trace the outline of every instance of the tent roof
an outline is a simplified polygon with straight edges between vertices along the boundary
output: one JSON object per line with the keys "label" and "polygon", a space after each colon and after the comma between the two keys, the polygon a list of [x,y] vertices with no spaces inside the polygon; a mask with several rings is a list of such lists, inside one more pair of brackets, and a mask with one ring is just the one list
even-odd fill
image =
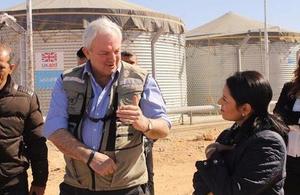
{"label": "tent roof", "polygon": [[[83,20],[88,22],[96,19],[102,16],[106,16],[115,22],[125,30],[137,30],[151,32],[156,32],[162,30],[163,33],[171,33],[180,34],[184,33],[184,24],[179,18],[169,15],[157,12],[147,8],[129,2],[125,0],[32,0],[32,5],[33,25],[34,30],[51,30],[74,29],[80,29],[84,28]],[[26,4],[25,2],[6,9],[2,11],[14,16],[17,18],[17,22],[19,22],[23,25],[26,24]]]}
{"label": "tent roof", "polygon": [[[155,11],[136,4],[130,3],[125,0],[32,0],[32,8],[33,10],[38,9],[46,9],[67,8],[94,8],[125,9],[141,10],[146,11]],[[4,10],[5,11],[10,11],[25,10],[26,8],[26,1],[24,0],[25,2],[11,7]]]}
{"label": "tent roof", "polygon": [[[228,12],[212,21],[194,29],[188,32],[187,32],[186,36],[188,40],[195,39],[199,39],[211,37],[223,36],[230,35],[247,33],[252,32],[257,32],[264,31],[264,23],[262,22],[251,19],[244,17],[232,12]],[[285,29],[283,29],[278,26],[274,26],[268,25],[268,32],[292,32],[292,31]]]}

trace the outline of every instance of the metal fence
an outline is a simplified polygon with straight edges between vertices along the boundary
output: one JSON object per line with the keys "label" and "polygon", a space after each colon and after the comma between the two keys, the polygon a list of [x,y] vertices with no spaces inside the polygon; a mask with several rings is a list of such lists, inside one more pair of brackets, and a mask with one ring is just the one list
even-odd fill
{"label": "metal fence", "polygon": [[2,43],[8,45],[12,50],[12,58],[11,62],[16,64],[17,66],[13,74],[14,79],[19,83],[23,85],[26,85],[26,52],[26,31],[20,25],[16,23],[14,18],[13,17],[6,14],[2,14],[4,15],[0,15],[0,43]]}
{"label": "metal fence", "polygon": [[[193,106],[185,106],[180,108],[174,109],[167,109],[167,113],[168,115],[173,114],[181,114],[181,119],[180,124],[189,124],[191,125],[195,123],[216,122],[224,121],[223,120],[219,112],[220,110],[220,105],[219,105],[214,104],[214,105]],[[271,101],[268,107],[268,112],[272,113],[277,101]]]}
{"label": "metal fence", "polygon": [[[217,102],[222,93],[222,91],[226,78],[228,77],[241,68],[241,70],[255,70],[263,74],[265,73],[264,48],[263,41],[255,40],[257,41],[250,41],[242,46],[240,44],[240,40],[237,40],[231,37],[231,39],[218,40],[217,38],[214,40],[190,40],[186,41],[186,48],[187,86],[187,106],[193,106],[212,105],[217,104]],[[297,42],[293,42],[274,40],[269,43],[270,72],[269,76],[269,80],[273,90],[273,100],[277,100],[278,98],[284,83],[291,80],[293,77],[293,72],[296,67],[296,53],[300,48],[300,44]]]}

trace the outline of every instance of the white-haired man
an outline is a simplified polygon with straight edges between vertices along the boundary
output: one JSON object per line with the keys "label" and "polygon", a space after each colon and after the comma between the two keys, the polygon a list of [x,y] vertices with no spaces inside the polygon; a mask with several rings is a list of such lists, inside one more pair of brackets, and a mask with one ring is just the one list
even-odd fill
{"label": "white-haired man", "polygon": [[63,182],[60,186],[60,195],[86,194],[117,195],[141,195],[149,193],[146,185],[147,181],[147,175],[143,145],[143,135],[153,139],[157,139],[167,136],[171,125],[166,113],[165,105],[158,87],[154,80],[144,70],[120,61],[120,54],[122,38],[122,34],[118,26],[106,18],[101,18],[90,23],[83,35],[84,46],[83,50],[89,61],[85,64],[74,68],[65,72],[58,80],[52,94],[52,98],[44,129],[44,134],[51,141],[64,153],[66,164],[66,173]]}

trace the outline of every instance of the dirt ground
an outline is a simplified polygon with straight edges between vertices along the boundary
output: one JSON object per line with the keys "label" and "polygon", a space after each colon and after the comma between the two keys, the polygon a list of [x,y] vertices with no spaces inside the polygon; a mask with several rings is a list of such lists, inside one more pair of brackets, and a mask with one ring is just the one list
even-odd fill
{"label": "dirt ground", "polygon": [[[230,123],[226,122],[221,122],[219,123],[214,123],[198,125],[193,125],[175,126],[167,138],[161,139],[156,142],[153,149],[154,153],[155,191],[156,195],[166,195],[170,194],[175,195],[191,195],[193,190],[192,183],[192,177],[195,170],[194,165],[196,160],[204,159],[204,148],[215,139],[220,132],[222,130],[230,126]],[[50,171],[49,178],[46,190],[46,195],[59,195],[58,187],[63,178],[64,170],[64,162],[62,154],[58,150],[57,148],[50,143],[48,143],[49,149],[49,159]]]}

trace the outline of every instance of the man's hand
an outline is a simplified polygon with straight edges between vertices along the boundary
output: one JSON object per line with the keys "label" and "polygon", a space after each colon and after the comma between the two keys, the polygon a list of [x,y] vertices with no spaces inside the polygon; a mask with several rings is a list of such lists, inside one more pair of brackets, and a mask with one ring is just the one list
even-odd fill
{"label": "man's hand", "polygon": [[299,125],[290,125],[288,126],[290,131],[296,131],[300,132],[300,130]]}
{"label": "man's hand", "polygon": [[136,95],[134,95],[132,100],[132,104],[130,105],[124,105],[119,107],[116,113],[117,113],[117,117],[118,117],[120,121],[126,124],[130,124],[136,129],[142,132],[146,131],[148,129],[149,119],[144,116],[139,106],[139,102],[140,98]]}
{"label": "man's hand", "polygon": [[113,159],[112,159],[108,156],[102,153],[96,152],[95,153],[95,154],[90,164],[89,164],[92,169],[98,174],[102,176],[104,176],[112,174],[116,171],[117,167]]}
{"label": "man's hand", "polygon": [[230,150],[234,148],[236,146],[234,145],[232,146],[221,144],[217,142],[213,143],[207,146],[205,150],[206,158],[209,159],[212,155],[213,153],[217,151],[222,152],[220,151]]}
{"label": "man's hand", "polygon": [[29,195],[44,195],[45,189],[45,187],[41,187],[32,185],[30,188]]}

